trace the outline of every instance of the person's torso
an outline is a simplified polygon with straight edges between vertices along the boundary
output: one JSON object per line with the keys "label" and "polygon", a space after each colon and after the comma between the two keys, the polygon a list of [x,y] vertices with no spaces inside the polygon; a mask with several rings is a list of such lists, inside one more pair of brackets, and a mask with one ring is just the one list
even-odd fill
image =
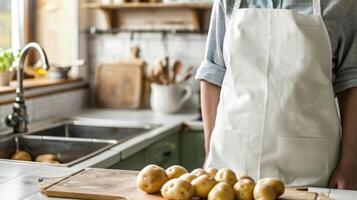
{"label": "person's torso", "polygon": [[[351,21],[348,16],[355,13],[355,4],[354,0],[321,0],[322,16],[329,34],[333,55],[333,70],[336,70],[336,66],[340,65],[342,61],[337,59],[339,52],[339,48],[343,48],[343,44],[341,44],[341,40],[344,36],[344,32],[348,32],[349,27],[352,29]],[[242,8],[259,8],[282,9],[288,9],[293,10],[303,15],[312,15],[313,11],[312,0],[242,0],[241,5]],[[228,24],[231,13],[232,15],[235,0],[223,0],[226,16],[226,23]]]}

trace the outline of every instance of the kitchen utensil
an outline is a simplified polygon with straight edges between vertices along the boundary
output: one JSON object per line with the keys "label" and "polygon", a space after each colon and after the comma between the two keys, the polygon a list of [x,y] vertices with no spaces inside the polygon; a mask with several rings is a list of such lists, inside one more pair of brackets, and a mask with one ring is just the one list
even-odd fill
{"label": "kitchen utensil", "polygon": [[153,75],[158,77],[162,75],[164,72],[164,67],[161,61],[162,60],[158,61],[157,65],[156,66],[153,70]]}
{"label": "kitchen utensil", "polygon": [[151,107],[154,111],[161,113],[172,113],[178,111],[183,105],[192,95],[192,89],[188,86],[181,86],[176,84],[166,85],[162,85],[153,83],[151,86]]}
{"label": "kitchen utensil", "polygon": [[189,67],[186,71],[185,74],[184,74],[182,79],[177,82],[179,84],[184,82],[188,80],[192,75],[193,67]]}
{"label": "kitchen utensil", "polygon": [[[177,82],[177,77],[183,69],[183,65],[181,61],[179,60],[175,61],[170,74],[169,65],[169,58],[165,56],[165,59],[161,60],[159,60],[156,66],[150,72],[148,76],[148,80],[152,83],[163,84],[163,85],[174,84]],[[190,69],[185,73],[192,73],[192,68],[188,68]],[[185,80],[181,80],[182,83]]]}
{"label": "kitchen utensil", "polygon": [[150,80],[152,80],[152,82],[160,84],[168,84],[169,82],[166,75],[165,74],[167,73],[165,67],[166,69],[165,62],[161,60],[159,60],[156,66],[152,71]]}
{"label": "kitchen utensil", "polygon": [[169,75],[169,58],[167,55],[164,60],[162,60],[164,68],[163,74],[164,76],[164,84],[169,84],[170,80]]}
{"label": "kitchen utensil", "polygon": [[[62,179],[54,180],[46,185],[44,181],[41,182],[40,187],[44,194],[50,197],[75,198],[76,199],[93,199],[110,200],[114,199],[147,200],[164,200],[159,193],[157,194],[147,194],[136,188],[136,177],[139,172],[120,170],[98,169],[86,169],[71,176]],[[320,195],[316,192],[300,191],[295,188],[286,188],[285,193],[278,199],[283,200],[315,200],[320,199]],[[326,197],[323,199],[330,199]]]}
{"label": "kitchen utensil", "polygon": [[175,62],[172,69],[173,70],[172,74],[173,73],[171,80],[171,83],[175,83],[176,82],[176,78],[178,74],[182,71],[183,65],[181,61],[178,60],[176,61]]}
{"label": "kitchen utensil", "polygon": [[96,73],[96,101],[97,105],[101,107],[118,108],[137,108],[141,107],[145,105],[148,98],[148,92],[144,76],[145,68],[146,65],[144,61],[141,60],[137,57],[139,53],[133,50],[131,52],[137,55],[132,55],[127,59],[121,61],[117,63],[101,64]]}

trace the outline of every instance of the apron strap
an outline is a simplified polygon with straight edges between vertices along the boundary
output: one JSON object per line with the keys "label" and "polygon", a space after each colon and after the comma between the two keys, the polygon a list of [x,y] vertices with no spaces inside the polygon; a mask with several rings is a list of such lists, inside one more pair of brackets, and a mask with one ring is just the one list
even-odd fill
{"label": "apron strap", "polygon": [[313,12],[315,13],[312,13],[316,16],[320,16],[322,15],[321,8],[321,4],[320,0],[313,0]]}
{"label": "apron strap", "polygon": [[234,9],[239,9],[241,5],[241,0],[235,0],[234,7]]}

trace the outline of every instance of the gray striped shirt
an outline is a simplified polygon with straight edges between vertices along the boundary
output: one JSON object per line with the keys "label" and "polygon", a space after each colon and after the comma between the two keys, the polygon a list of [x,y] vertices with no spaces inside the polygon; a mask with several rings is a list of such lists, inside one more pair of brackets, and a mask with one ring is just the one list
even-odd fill
{"label": "gray striped shirt", "polygon": [[[333,50],[333,81],[335,93],[340,92],[349,88],[357,86],[357,0],[321,0],[322,5],[322,15],[329,33]],[[212,13],[204,60],[197,72],[196,79],[201,80],[205,80],[219,86],[221,86],[225,73],[225,67],[223,57],[223,42],[228,21],[233,9],[235,0],[215,0]],[[254,8],[268,8],[291,9],[301,14],[308,15],[312,15],[313,10],[312,5],[313,0],[242,0],[241,7],[245,8],[249,7]]]}

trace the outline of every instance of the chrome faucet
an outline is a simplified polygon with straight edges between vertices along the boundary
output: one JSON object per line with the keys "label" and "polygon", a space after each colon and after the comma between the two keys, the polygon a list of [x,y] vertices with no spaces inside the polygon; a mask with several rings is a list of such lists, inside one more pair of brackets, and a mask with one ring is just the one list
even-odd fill
{"label": "chrome faucet", "polygon": [[5,120],[7,127],[13,127],[13,133],[22,133],[27,132],[28,117],[25,104],[24,93],[23,81],[24,77],[24,69],[26,57],[32,50],[36,50],[40,57],[42,64],[42,68],[48,71],[49,67],[48,60],[45,52],[38,43],[30,42],[22,49],[17,74],[18,85],[16,91],[16,96],[15,101],[13,105],[13,113],[8,115]]}

